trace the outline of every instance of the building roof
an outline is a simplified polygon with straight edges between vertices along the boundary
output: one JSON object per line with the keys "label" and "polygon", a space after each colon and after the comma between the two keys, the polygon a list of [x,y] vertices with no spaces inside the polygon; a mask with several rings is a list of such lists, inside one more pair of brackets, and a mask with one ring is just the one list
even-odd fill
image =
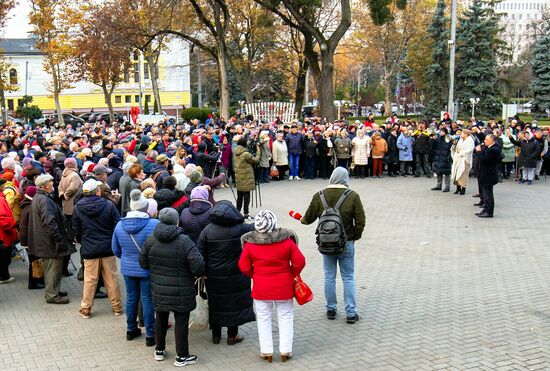
{"label": "building roof", "polygon": [[36,39],[29,38],[23,39],[10,39],[0,39],[0,48],[4,55],[8,56],[23,55],[38,55],[42,54],[40,50],[36,47]]}

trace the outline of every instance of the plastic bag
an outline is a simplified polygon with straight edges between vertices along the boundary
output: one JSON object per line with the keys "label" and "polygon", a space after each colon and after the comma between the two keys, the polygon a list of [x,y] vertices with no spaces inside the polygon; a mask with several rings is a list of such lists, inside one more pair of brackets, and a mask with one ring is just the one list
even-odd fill
{"label": "plastic bag", "polygon": [[271,167],[269,175],[274,178],[279,176],[279,172],[276,166],[275,165],[271,165],[273,166]]}
{"label": "plastic bag", "polygon": [[196,308],[190,313],[189,324],[189,329],[192,330],[199,331],[208,329],[209,319],[209,312],[207,296],[206,292],[205,281],[203,278],[199,278],[195,283],[198,287],[198,292],[196,296]]}

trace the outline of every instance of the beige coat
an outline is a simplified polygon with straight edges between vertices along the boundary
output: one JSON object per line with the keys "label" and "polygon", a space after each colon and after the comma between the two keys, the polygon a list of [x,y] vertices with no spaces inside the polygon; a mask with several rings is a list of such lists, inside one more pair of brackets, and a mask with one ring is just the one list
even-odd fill
{"label": "beige coat", "polygon": [[287,145],[285,141],[280,142],[277,140],[273,142],[272,149],[272,157],[273,163],[277,166],[281,166],[288,165],[288,152]]}
{"label": "beige coat", "polygon": [[63,211],[65,215],[72,215],[74,207],[74,199],[78,191],[81,187],[83,183],[76,169],[67,168],[63,170],[62,177],[58,188],[59,192],[59,195],[62,200]]}
{"label": "beige coat", "polygon": [[371,141],[369,137],[365,135],[362,139],[357,136],[352,140],[352,154],[353,160],[355,165],[368,165],[368,158],[370,155],[370,145]]}

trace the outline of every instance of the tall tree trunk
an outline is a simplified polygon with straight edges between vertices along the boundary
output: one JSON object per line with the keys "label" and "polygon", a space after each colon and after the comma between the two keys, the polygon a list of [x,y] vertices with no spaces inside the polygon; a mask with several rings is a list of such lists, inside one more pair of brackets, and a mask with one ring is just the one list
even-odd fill
{"label": "tall tree trunk", "polygon": [[319,97],[320,111],[322,117],[326,117],[328,121],[333,121],[336,116],[336,112],[334,102],[334,51],[327,50],[327,51],[321,53],[322,59],[321,81],[319,85],[320,89],[318,93]]}
{"label": "tall tree trunk", "polygon": [[112,103],[112,93],[114,89],[108,89],[105,83],[101,87],[103,91],[104,95],[104,99],[109,111],[109,115],[111,126],[115,122],[114,109]]}
{"label": "tall tree trunk", "polygon": [[5,91],[4,91],[2,78],[0,75],[0,105],[1,113],[2,117],[1,118],[2,124],[7,124],[7,113],[5,95]]}
{"label": "tall tree trunk", "polygon": [[384,113],[385,116],[391,116],[391,98],[392,94],[391,87],[391,83],[390,78],[392,77],[386,74],[385,73],[382,84],[384,89],[385,94]]}
{"label": "tall tree trunk", "polygon": [[151,52],[146,53],[146,59],[148,64],[149,74],[151,82],[153,93],[154,98],[158,110],[158,114],[162,112],[162,107],[160,95],[160,91],[158,83],[159,78],[158,73],[158,59],[155,52],[149,51]]}
{"label": "tall tree trunk", "polygon": [[53,84],[53,94],[54,98],[55,108],[58,118],[59,125],[64,124],[64,120],[59,99],[61,89],[60,84],[58,72],[58,67],[59,66],[50,61],[50,66],[52,74]]}
{"label": "tall tree trunk", "polygon": [[299,61],[299,68],[296,81],[295,90],[295,106],[294,111],[299,117],[301,114],[303,105],[306,104],[305,99],[306,82],[307,76],[307,72],[309,67],[306,59],[302,57]]}
{"label": "tall tree trunk", "polygon": [[222,116],[225,120],[229,120],[230,116],[230,98],[228,77],[227,62],[227,52],[225,44],[222,40],[221,42],[218,42],[217,58],[219,79],[220,100],[219,104],[220,104],[219,110],[221,118]]}

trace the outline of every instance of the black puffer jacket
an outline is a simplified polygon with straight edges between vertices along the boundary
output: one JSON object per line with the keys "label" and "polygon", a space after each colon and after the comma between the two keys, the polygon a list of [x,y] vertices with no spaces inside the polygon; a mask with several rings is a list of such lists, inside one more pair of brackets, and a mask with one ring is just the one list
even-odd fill
{"label": "black puffer jacket", "polygon": [[540,158],[540,147],[537,141],[532,138],[528,140],[524,139],[520,141],[515,140],[513,137],[510,137],[510,141],[515,145],[521,148],[521,152],[518,160],[521,165],[527,168],[536,168],[537,162]]}
{"label": "black puffer jacket", "polygon": [[397,136],[395,136],[390,133],[388,136],[387,141],[388,147],[388,151],[386,154],[386,161],[389,163],[398,163],[399,161],[399,150],[397,146]]}
{"label": "black puffer jacket", "polygon": [[84,196],[75,206],[72,218],[73,233],[77,241],[81,243],[81,248],[80,253],[82,258],[87,259],[93,259],[110,256],[114,255],[111,247],[112,237],[116,224],[120,221],[120,216],[116,208],[112,202],[104,198],[97,196]]}
{"label": "black puffer jacket", "polygon": [[434,158],[433,163],[433,171],[437,174],[443,174],[447,175],[451,174],[452,166],[451,148],[453,143],[452,140],[447,141],[448,138],[444,137],[440,137],[434,141],[434,147],[433,154]]}
{"label": "black puffer jacket", "polygon": [[229,201],[219,201],[210,212],[210,224],[204,229],[199,238],[198,247],[205,259],[207,278],[206,282],[209,304],[209,318],[211,326],[238,326],[255,320],[251,295],[251,280],[242,274],[238,266],[238,262],[242,251],[241,242],[241,236],[254,229],[252,225],[244,224],[244,218]]}
{"label": "black puffer jacket", "polygon": [[190,202],[190,207],[183,210],[180,217],[180,224],[186,235],[190,237],[193,242],[196,243],[202,230],[210,223],[209,216],[212,206],[208,201],[196,199]]}
{"label": "black puffer jacket", "polygon": [[140,253],[140,263],[141,267],[150,271],[152,296],[154,306],[157,311],[189,312],[196,308],[194,281],[196,277],[204,274],[204,261],[199,251],[189,237],[183,234],[183,230],[175,225],[170,225],[159,223],[152,234],[146,240]]}

